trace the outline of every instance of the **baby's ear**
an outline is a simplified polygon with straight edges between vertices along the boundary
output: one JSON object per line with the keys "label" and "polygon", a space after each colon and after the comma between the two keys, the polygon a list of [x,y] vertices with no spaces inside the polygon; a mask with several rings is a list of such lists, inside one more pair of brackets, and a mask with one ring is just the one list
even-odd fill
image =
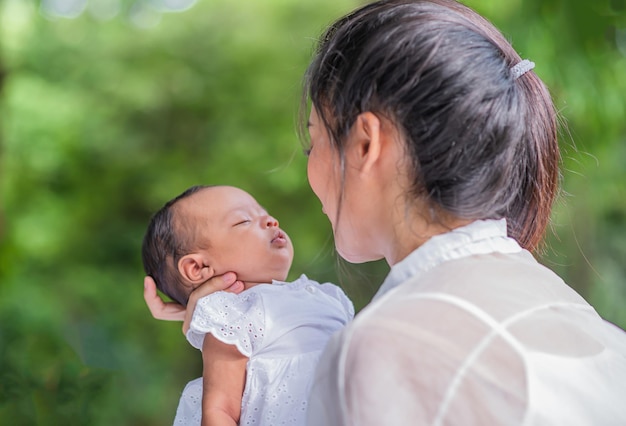
{"label": "baby's ear", "polygon": [[183,256],[178,263],[178,270],[184,279],[193,284],[200,284],[206,281],[215,275],[214,269],[208,264],[204,256],[200,253],[194,253]]}

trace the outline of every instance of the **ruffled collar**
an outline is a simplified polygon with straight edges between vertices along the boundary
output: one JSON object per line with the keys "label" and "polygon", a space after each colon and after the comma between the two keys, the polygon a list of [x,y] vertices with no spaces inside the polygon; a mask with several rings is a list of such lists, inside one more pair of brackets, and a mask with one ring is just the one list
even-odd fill
{"label": "ruffled collar", "polygon": [[412,277],[416,276],[446,261],[459,259],[465,257],[478,254],[501,253],[516,253],[523,250],[515,240],[507,236],[507,227],[505,218],[499,220],[478,220],[467,225],[433,237],[392,267],[385,280],[372,300],[376,300],[389,291]]}

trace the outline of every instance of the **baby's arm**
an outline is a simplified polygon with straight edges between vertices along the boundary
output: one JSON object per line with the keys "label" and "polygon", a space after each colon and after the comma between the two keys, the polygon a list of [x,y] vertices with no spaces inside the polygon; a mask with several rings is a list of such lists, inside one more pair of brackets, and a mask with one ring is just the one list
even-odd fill
{"label": "baby's arm", "polygon": [[203,356],[203,386],[202,409],[202,426],[237,425],[240,419],[242,398],[244,390],[248,357],[241,354],[235,345],[223,343],[210,334],[206,334],[204,339],[202,352]]}

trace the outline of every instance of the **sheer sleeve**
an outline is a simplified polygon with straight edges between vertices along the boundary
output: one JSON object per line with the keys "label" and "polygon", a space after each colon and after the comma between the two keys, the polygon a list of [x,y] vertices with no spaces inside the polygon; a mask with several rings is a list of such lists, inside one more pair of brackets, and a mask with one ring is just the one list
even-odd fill
{"label": "sheer sleeve", "polygon": [[626,336],[623,331],[603,321],[591,306],[552,272],[523,253],[519,255],[479,256],[451,261],[389,291],[362,310],[350,324],[329,342],[319,362],[310,396],[307,425],[338,425],[371,426],[385,424],[473,425],[510,424],[542,425],[547,424],[626,424],[626,411],[622,402],[626,383]]}
{"label": "sheer sleeve", "polygon": [[247,291],[238,295],[226,292],[217,292],[198,300],[186,337],[193,346],[201,350],[206,332],[210,333],[216,338],[224,343],[236,345],[237,349],[244,355],[248,357],[260,346],[265,335],[265,317],[262,297],[256,292]]}
{"label": "sheer sleeve", "polygon": [[368,315],[367,309],[348,327],[328,345],[319,365],[312,389],[309,410],[309,425],[348,425],[371,426],[383,424],[502,424],[502,418],[522,422],[526,401],[526,385],[522,362],[518,354],[505,342],[495,339],[480,354],[472,352],[491,331],[483,323],[450,304],[430,301],[406,300],[376,310],[376,315]]}

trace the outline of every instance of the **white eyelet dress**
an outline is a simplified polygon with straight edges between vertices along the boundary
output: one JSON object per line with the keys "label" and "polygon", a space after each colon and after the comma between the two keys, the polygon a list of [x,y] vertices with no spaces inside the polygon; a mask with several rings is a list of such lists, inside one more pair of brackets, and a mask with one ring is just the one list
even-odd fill
{"label": "white eyelet dress", "polygon": [[[218,292],[201,299],[196,306],[187,336],[188,341],[196,348],[201,349],[205,334],[210,333],[222,342],[235,345],[242,354],[249,358],[246,374],[246,382],[242,402],[240,425],[301,425],[305,424],[308,395],[320,354],[333,333],[343,328],[354,316],[353,305],[340,288],[332,284],[320,284],[302,275],[298,280],[288,283],[275,281],[271,284],[259,284],[237,295],[225,292]],[[189,382],[181,396],[174,425],[201,425],[202,378]]]}

